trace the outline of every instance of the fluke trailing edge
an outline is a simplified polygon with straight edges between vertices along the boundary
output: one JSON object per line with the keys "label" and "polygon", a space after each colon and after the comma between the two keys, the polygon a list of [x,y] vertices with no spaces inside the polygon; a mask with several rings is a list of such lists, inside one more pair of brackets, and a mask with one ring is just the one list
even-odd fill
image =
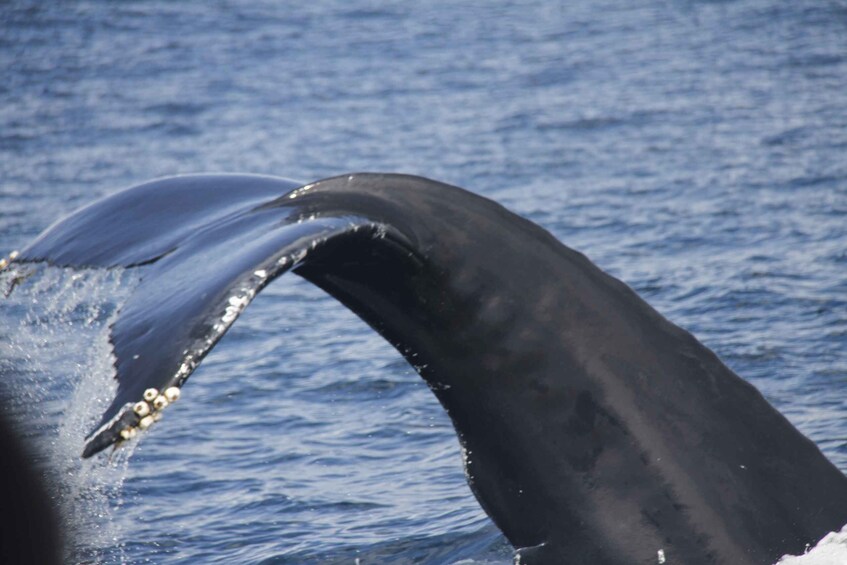
{"label": "fluke trailing edge", "polygon": [[847,479],[775,409],[690,334],[666,320],[626,286],[540,228],[491,201],[455,187],[418,177],[382,174],[354,174],[305,185],[272,177],[233,175],[184,176],[149,182],[96,202],[52,226],[13,260],[76,267],[141,266],[143,279],[111,328],[119,383],[117,395],[84,447],[87,457],[151,424],[179,394],[180,387],[253,297],[274,278],[290,270],[321,287],[361,317],[413,363],[449,413],[465,451],[469,485],[486,511],[518,550],[522,563],[654,564],[660,549],[667,564],[772,564],[786,553],[797,553],[847,522]]}

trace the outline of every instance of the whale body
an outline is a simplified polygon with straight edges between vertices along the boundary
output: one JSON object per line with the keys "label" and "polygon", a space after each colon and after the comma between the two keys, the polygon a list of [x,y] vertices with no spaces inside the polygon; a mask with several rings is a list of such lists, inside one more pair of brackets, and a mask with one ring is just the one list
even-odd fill
{"label": "whale body", "polygon": [[749,384],[736,375],[688,332],[668,321],[628,287],[538,226],[494,202],[454,186],[408,175],[360,173],[304,184],[274,177],[243,175],[192,175],[155,180],[102,199],[54,224],[14,259],[13,263],[44,262],[63,267],[139,267],[143,277],[111,328],[119,390],[85,445],[86,457],[133,436],[179,396],[180,387],[253,297],[272,280],[290,270],[320,287],[353,311],[399,350],[428,384],[452,420],[462,448],[470,489],[513,546],[522,564],[772,564],[785,554],[797,554],[847,522],[847,478]]}

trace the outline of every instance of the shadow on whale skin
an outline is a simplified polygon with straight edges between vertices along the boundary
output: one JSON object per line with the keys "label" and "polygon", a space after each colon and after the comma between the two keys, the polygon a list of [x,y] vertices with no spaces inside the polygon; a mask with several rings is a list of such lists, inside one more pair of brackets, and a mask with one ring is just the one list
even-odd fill
{"label": "shadow on whale skin", "polygon": [[12,262],[43,262],[66,267],[141,266],[142,279],[111,329],[119,391],[85,445],[86,458],[147,428],[179,395],[179,388],[258,291],[289,269],[320,287],[356,313],[400,351],[426,381],[452,419],[463,450],[468,483],[482,506],[518,551],[521,563],[654,564],[661,553],[668,564],[772,564],[785,554],[795,554],[847,523],[847,479],[753,387],[741,379],[689,333],[669,322],[626,286],[537,226],[493,202],[459,188],[418,177],[389,174],[353,174],[304,185],[275,177],[240,175],[194,175],[156,180],[107,197],[54,224]]}

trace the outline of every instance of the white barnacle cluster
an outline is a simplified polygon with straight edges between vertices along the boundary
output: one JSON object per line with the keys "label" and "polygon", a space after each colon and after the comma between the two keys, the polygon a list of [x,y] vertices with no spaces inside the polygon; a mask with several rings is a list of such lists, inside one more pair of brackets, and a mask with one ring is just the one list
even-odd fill
{"label": "white barnacle cluster", "polygon": [[3,257],[0,261],[0,270],[4,269],[19,256],[19,251],[12,251],[8,257]]}
{"label": "white barnacle cluster", "polygon": [[139,430],[145,430],[162,417],[162,411],[168,406],[180,398],[181,391],[178,387],[172,386],[161,392],[155,388],[149,388],[144,391],[143,395],[143,399],[135,403],[132,408],[133,412],[139,417],[137,424],[126,427],[120,431],[120,435],[123,440],[129,440],[136,436]]}
{"label": "white barnacle cluster", "polygon": [[234,295],[229,298],[225,310],[225,312],[221,319],[223,323],[228,325],[234,321],[247,305],[252,297],[243,295]]}
{"label": "white barnacle cluster", "polygon": [[194,369],[197,364],[194,360],[194,356],[185,351],[186,355],[183,362],[175,375],[176,381],[180,386],[183,383]]}
{"label": "white barnacle cluster", "polygon": [[[211,346],[214,341],[221,334],[230,326],[246,307],[254,297],[256,293],[255,289],[248,287],[238,290],[229,297],[224,308],[224,311],[219,320],[213,327],[214,332],[207,339],[207,346]],[[257,271],[254,276],[259,276]]]}

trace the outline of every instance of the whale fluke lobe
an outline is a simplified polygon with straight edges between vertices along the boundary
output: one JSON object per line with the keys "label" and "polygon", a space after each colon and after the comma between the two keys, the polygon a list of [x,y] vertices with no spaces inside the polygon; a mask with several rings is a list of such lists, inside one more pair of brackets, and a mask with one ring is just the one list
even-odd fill
{"label": "whale fluke lobe", "polygon": [[154,423],[180,395],[179,388],[261,288],[290,270],[319,286],[356,313],[400,351],[428,383],[452,419],[464,453],[469,485],[485,510],[518,550],[521,563],[653,564],[659,555],[670,564],[772,564],[785,554],[796,554],[847,522],[847,480],[808,439],[689,333],[669,322],[626,286],[537,226],[489,200],[456,187],[418,177],[388,174],[353,174],[304,185],[283,179],[244,175],[202,175],[168,178],[137,186],[90,205],[49,228],[12,262],[42,261],[68,267],[142,267],[142,279],[111,328],[119,391],[85,445],[86,458]]}

